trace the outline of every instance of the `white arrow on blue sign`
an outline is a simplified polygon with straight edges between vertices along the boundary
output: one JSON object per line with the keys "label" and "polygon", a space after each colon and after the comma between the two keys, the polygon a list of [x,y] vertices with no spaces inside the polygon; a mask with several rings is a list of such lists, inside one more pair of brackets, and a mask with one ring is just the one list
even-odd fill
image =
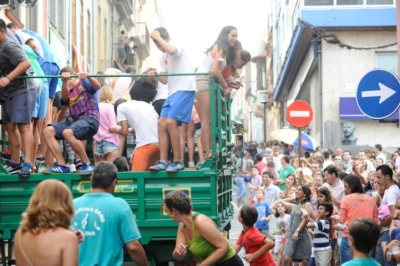
{"label": "white arrow on blue sign", "polygon": [[358,85],[357,92],[357,103],[360,109],[364,114],[373,119],[381,119],[391,116],[400,106],[400,81],[396,74],[389,71],[381,69],[374,69],[365,74],[361,79]]}

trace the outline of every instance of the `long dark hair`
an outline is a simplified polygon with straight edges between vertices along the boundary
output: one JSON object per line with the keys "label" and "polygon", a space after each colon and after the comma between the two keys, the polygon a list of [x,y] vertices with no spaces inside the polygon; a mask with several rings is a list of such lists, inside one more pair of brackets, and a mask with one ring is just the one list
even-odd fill
{"label": "long dark hair", "polygon": [[311,196],[311,190],[308,185],[304,184],[300,185],[299,185],[305,194],[304,198],[302,200],[296,199],[296,203],[299,204],[303,204],[307,202],[310,202]]}
{"label": "long dark hair", "polygon": [[347,183],[349,188],[351,192],[349,193],[365,193],[364,189],[359,178],[356,175],[352,174],[348,174],[345,178],[344,176],[343,182],[345,182]]}
{"label": "long dark hair", "polygon": [[222,49],[226,55],[227,63],[228,64],[232,62],[235,62],[236,58],[237,45],[231,47],[228,42],[227,37],[232,30],[237,30],[237,28],[233,26],[224,26],[219,35],[216,40],[211,47],[206,50],[206,53],[210,52],[216,44],[217,46],[218,44],[218,49]]}
{"label": "long dark hair", "polygon": [[326,187],[320,187],[317,191],[317,193],[319,193],[325,196],[326,200],[325,202],[333,203],[332,198],[332,196],[330,190]]}

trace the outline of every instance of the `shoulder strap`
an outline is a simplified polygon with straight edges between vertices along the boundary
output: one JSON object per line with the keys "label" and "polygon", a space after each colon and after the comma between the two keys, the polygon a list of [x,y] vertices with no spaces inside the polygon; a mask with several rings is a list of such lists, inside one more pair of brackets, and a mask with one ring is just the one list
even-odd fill
{"label": "shoulder strap", "polygon": [[193,213],[193,222],[199,214],[200,213],[194,212]]}
{"label": "shoulder strap", "polygon": [[33,265],[27,256],[22,246],[21,238],[22,232],[19,232],[19,238],[18,236],[19,246],[24,257],[27,262],[30,266],[34,266]]}
{"label": "shoulder strap", "polygon": [[192,228],[192,232],[193,238],[198,236],[197,233],[196,224],[195,226],[195,221],[196,217],[200,214],[196,212],[193,212],[193,217]]}

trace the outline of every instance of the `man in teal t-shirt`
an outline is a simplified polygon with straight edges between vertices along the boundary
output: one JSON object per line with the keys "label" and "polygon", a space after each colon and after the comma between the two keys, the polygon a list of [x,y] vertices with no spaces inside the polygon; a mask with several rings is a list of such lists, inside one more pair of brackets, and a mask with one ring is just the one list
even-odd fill
{"label": "man in teal t-shirt", "polygon": [[[341,265],[346,266],[379,266],[380,264],[375,260],[369,256],[370,251],[375,247],[378,240],[380,236],[380,229],[377,223],[371,219],[365,218],[357,218],[351,222],[349,229],[349,233],[348,244],[351,250],[351,253],[346,252],[346,254],[341,254]],[[352,255],[353,259],[350,261],[348,255]]]}
{"label": "man in teal t-shirt", "polygon": [[277,180],[277,186],[279,187],[281,191],[284,191],[286,188],[286,181],[287,177],[289,174],[293,174],[293,176],[296,172],[292,165],[288,164],[290,163],[290,158],[288,155],[284,155],[281,159],[282,168],[281,169],[279,172],[279,180]]}
{"label": "man in teal t-shirt", "polygon": [[115,265],[123,265],[123,248],[125,244],[133,261],[139,266],[147,266],[148,262],[143,248],[138,240],[141,236],[133,216],[131,209],[125,200],[113,196],[117,182],[117,168],[112,164],[108,162],[102,162],[97,164],[94,168],[91,180],[93,189],[92,193],[88,193],[74,200],[75,216],[71,223],[71,231],[81,230],[85,240],[79,245],[79,265],[83,266],[90,265],[104,266]]}

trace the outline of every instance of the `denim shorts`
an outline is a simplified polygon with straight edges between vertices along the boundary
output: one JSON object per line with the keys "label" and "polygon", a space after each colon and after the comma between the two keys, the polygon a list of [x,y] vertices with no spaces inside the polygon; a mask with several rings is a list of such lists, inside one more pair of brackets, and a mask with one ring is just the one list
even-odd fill
{"label": "denim shorts", "polygon": [[106,141],[102,141],[100,142],[95,142],[94,151],[95,155],[101,157],[102,157],[111,152],[117,150],[119,150],[119,147],[116,145],[110,142]]}
{"label": "denim shorts", "polygon": [[80,140],[86,140],[92,137],[96,134],[98,130],[99,124],[98,120],[95,119],[90,117],[88,117],[72,122],[73,123],[65,122],[60,122],[49,125],[53,127],[56,133],[56,136],[55,136],[57,140],[63,140],[64,138],[62,134],[64,130],[69,129],[71,129],[74,133],[75,137]]}
{"label": "denim shorts", "polygon": [[41,88],[40,92],[37,96],[36,103],[32,116],[34,118],[45,118],[47,113],[48,104],[49,94],[49,88],[47,82],[41,83]]}
{"label": "denim shorts", "polygon": [[11,123],[20,124],[31,124],[32,115],[36,102],[37,93],[36,89],[32,89],[27,92],[20,93],[6,100],[2,105],[2,116],[3,124]]}

